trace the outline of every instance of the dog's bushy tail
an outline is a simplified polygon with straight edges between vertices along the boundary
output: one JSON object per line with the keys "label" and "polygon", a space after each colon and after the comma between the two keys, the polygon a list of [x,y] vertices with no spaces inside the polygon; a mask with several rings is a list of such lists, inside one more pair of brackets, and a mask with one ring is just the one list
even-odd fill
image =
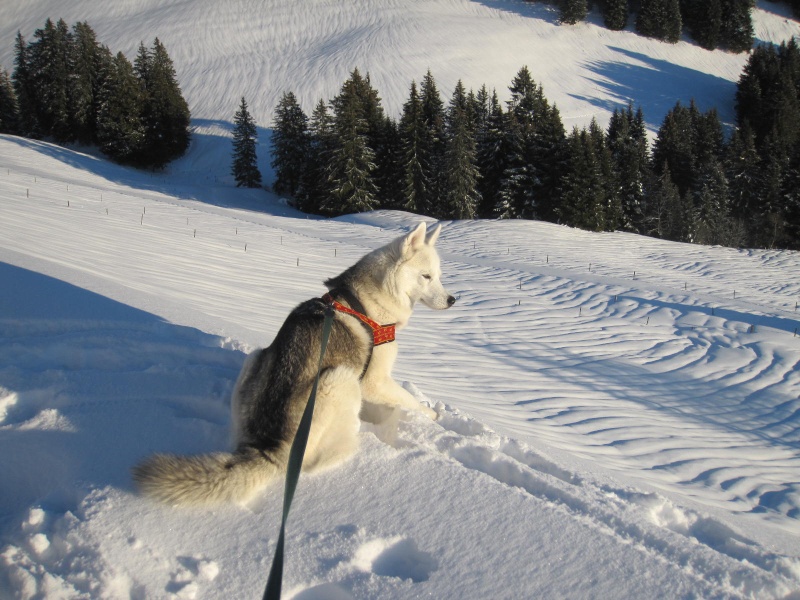
{"label": "dog's bushy tail", "polygon": [[154,454],[134,467],[132,471],[134,482],[141,493],[153,499],[173,505],[192,506],[214,505],[229,502],[245,502],[281,471],[276,464],[265,455],[253,449],[247,449],[236,453],[216,453],[188,456],[165,454]]}

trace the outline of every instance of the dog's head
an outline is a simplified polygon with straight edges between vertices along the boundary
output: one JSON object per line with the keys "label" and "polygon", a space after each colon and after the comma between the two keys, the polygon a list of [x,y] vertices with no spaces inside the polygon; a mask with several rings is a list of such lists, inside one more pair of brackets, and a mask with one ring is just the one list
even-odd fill
{"label": "dog's head", "polygon": [[395,273],[395,283],[398,293],[408,297],[412,306],[418,301],[433,309],[447,309],[455,303],[456,299],[445,290],[441,282],[440,260],[435,245],[441,230],[441,224],[431,231],[426,233],[426,224],[422,221],[413,231],[395,241],[394,249],[397,254],[397,269]]}

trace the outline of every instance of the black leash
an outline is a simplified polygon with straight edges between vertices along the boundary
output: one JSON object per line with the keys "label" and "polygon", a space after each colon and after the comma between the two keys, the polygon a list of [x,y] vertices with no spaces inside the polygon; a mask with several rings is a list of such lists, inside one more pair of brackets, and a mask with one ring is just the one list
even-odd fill
{"label": "black leash", "polygon": [[287,468],[284,497],[282,521],[273,561],[262,600],[280,600],[281,593],[283,569],[285,528],[294,494],[298,481],[309,434],[322,364],[331,330],[334,314],[334,309],[332,305],[327,305],[325,314],[319,363],[316,378],[290,450]]}

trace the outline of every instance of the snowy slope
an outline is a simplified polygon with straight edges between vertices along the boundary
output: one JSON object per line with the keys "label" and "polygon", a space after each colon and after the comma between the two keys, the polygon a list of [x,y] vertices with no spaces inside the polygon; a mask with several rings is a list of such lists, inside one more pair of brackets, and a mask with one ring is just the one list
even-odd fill
{"label": "snowy slope", "polygon": [[[360,452],[341,468],[301,479],[287,537],[286,597],[299,599],[378,598],[786,598],[800,594],[800,337],[795,337],[800,296],[800,253],[685,246],[626,234],[595,234],[537,222],[445,222],[440,242],[446,286],[460,301],[446,313],[419,309],[401,335],[396,377],[417,397],[439,407],[439,422],[398,414],[362,427]],[[151,504],[133,494],[128,468],[152,451],[199,452],[226,448],[230,389],[246,352],[269,342],[293,304],[324,291],[320,282],[416,223],[417,216],[383,211],[334,220],[306,219],[267,194],[148,176],[44,143],[0,136],[0,482],[0,596],[31,598],[257,598],[263,587],[277,534],[282,485],[273,486],[251,506],[183,511]]]}
{"label": "snowy slope", "polygon": [[[430,68],[444,97],[448,100],[458,79],[475,91],[484,83],[505,101],[510,82],[522,65],[528,65],[535,80],[543,84],[546,96],[557,104],[566,128],[587,125],[593,116],[604,126],[615,107],[625,107],[630,100],[642,107],[652,133],[678,100],[686,104],[694,97],[703,111],[716,106],[724,122],[732,123],[735,86],[748,55],[704,50],[687,40],[671,45],[644,38],[632,32],[632,20],[627,31],[614,32],[604,28],[596,11],[586,22],[573,26],[557,25],[557,10],[547,4],[517,0],[361,0],[349,2],[276,0],[257,2],[250,0],[109,0],[101,3],[94,0],[30,0],[0,2],[0,65],[12,70],[15,37],[19,30],[29,41],[47,18],[89,22],[101,42],[133,59],[141,41],[149,46],[157,35],[174,60],[181,87],[192,111],[195,136],[189,155],[170,168],[191,177],[229,178],[229,126],[242,96],[246,97],[252,115],[263,129],[271,126],[274,108],[283,92],[293,90],[308,115],[319,99],[332,99],[354,68],[369,73],[388,113],[398,118],[412,80],[419,81]],[[784,4],[760,1],[754,14],[757,41],[778,43],[800,33],[800,23],[789,18],[790,11]],[[270,179],[268,131],[262,130],[259,154],[262,172]]]}

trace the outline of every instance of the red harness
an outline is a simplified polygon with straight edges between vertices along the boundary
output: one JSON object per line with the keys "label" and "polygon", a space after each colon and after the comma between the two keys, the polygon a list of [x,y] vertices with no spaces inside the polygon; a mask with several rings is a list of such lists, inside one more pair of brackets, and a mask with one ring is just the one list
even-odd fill
{"label": "red harness", "polygon": [[322,298],[323,301],[333,306],[335,310],[348,314],[357,318],[369,328],[373,334],[373,345],[376,346],[395,341],[395,324],[381,325],[367,316],[342,304],[334,299],[330,294],[325,294]]}

